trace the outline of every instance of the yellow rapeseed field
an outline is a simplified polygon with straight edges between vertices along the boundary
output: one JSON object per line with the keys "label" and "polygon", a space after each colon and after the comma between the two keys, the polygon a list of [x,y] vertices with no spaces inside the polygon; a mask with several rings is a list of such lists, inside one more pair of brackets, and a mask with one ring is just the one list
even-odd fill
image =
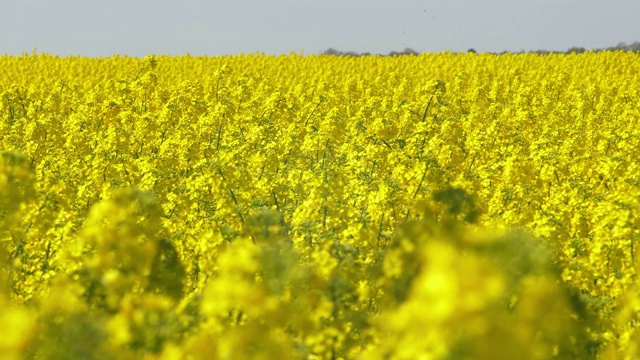
{"label": "yellow rapeseed field", "polygon": [[217,57],[166,56],[93,58],[34,55],[0,56],[0,359],[635,359],[640,358],[640,284],[636,276],[640,263],[640,55],[628,52],[602,52],[565,55],[441,53],[391,57],[280,56],[252,55]]}

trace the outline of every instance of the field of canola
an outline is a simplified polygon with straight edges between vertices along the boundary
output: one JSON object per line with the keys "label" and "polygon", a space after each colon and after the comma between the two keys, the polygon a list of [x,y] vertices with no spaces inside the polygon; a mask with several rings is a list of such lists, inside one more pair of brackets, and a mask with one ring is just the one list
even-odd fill
{"label": "field of canola", "polygon": [[268,56],[261,54],[221,57],[166,56],[93,58],[32,55],[0,57],[0,358],[5,359],[380,359],[632,359],[640,357],[640,286],[636,274],[640,266],[640,55],[621,51],[564,55],[485,55],[444,53],[394,57]]}

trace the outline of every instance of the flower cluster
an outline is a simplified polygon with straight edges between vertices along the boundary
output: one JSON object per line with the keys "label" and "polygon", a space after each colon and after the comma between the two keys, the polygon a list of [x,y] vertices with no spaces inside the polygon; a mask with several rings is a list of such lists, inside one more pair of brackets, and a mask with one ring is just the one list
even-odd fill
{"label": "flower cluster", "polygon": [[640,61],[634,52],[604,52],[563,55],[427,54],[397,57],[267,56],[259,54],[223,57],[166,56],[93,58],[38,55],[0,56],[0,328],[13,330],[0,340],[0,358],[128,359],[371,358],[409,359],[420,358],[635,358],[640,356],[639,294],[640,176],[637,154],[640,149]]}

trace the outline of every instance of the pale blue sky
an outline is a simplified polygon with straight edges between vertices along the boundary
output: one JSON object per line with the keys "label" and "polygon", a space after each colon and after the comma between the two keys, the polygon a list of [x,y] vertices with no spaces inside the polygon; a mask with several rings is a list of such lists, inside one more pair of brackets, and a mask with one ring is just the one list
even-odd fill
{"label": "pale blue sky", "polygon": [[143,0],[114,1],[96,0],[0,0],[0,53],[17,54],[36,51],[62,55],[108,56],[116,53],[137,56],[149,54],[172,54],[213,55],[261,52],[276,54],[291,52],[318,53],[330,48],[384,54],[409,47],[423,52],[462,51],[473,48],[479,51],[564,50],[573,46],[592,48],[613,46],[621,42],[631,43],[640,40],[640,0],[487,0],[422,0],[374,1],[356,0],[246,0],[242,1],[166,0],[161,1]]}

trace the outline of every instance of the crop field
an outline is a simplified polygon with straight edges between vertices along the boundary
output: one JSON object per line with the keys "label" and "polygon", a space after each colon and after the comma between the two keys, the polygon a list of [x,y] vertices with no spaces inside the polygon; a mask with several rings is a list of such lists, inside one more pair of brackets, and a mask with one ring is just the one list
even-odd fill
{"label": "crop field", "polygon": [[245,55],[214,57],[166,56],[91,58],[27,54],[0,58],[0,359],[640,359],[640,175],[640,55],[626,51],[573,54],[459,54],[445,53],[410,56]]}

